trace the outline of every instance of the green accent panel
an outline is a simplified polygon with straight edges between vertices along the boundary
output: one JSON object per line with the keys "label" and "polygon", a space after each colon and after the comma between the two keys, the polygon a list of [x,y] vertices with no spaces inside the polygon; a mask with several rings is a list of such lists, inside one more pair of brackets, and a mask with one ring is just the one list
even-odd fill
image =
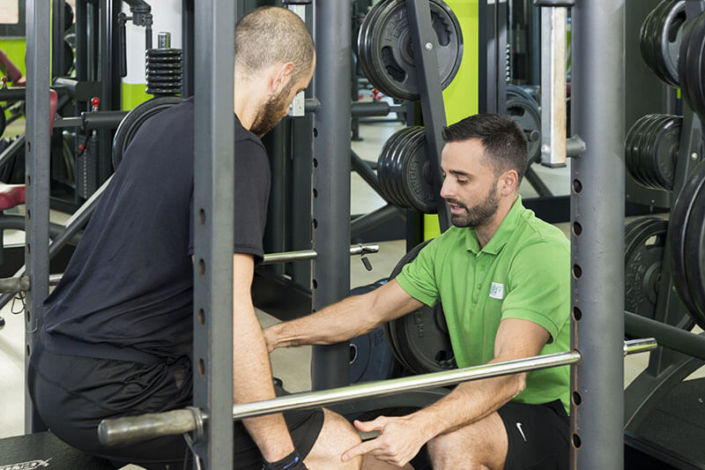
{"label": "green accent panel", "polygon": [[451,7],[459,22],[463,36],[463,58],[458,73],[452,82],[443,92],[447,123],[452,124],[478,111],[479,99],[478,77],[479,73],[479,52],[478,48],[479,26],[479,0],[446,0],[447,4]]}
{"label": "green accent panel", "polygon": [[20,70],[24,76],[26,74],[25,53],[26,47],[24,38],[0,38],[0,48],[6,53],[8,57]]}
{"label": "green accent panel", "polygon": [[143,102],[152,98],[152,95],[146,94],[146,84],[131,84],[122,82],[122,101],[121,105],[123,110],[127,111],[132,109]]}
{"label": "green accent panel", "polygon": [[[479,0],[446,0],[458,19],[463,36],[463,58],[457,75],[448,87],[444,90],[443,95],[446,113],[446,120],[449,125],[459,121],[468,116],[478,112],[479,98],[478,78],[479,74]],[[431,239],[441,234],[437,215],[424,215],[424,239]]]}

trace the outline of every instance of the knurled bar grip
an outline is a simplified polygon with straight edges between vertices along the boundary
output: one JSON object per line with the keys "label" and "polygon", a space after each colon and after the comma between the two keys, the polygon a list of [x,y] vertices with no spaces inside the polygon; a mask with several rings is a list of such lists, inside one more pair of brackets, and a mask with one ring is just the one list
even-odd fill
{"label": "knurled bar grip", "polygon": [[[548,355],[544,355],[453,370],[354,385],[345,387],[313,392],[298,393],[267,400],[233,406],[233,419],[236,420],[295,409],[311,408],[323,405],[379,396],[385,396],[407,391],[429,389],[469,381],[558,366],[574,364],[580,361],[581,355],[577,350]],[[98,429],[98,436],[101,443],[107,446],[141,441],[158,437],[189,432],[198,428],[198,422],[207,420],[196,408],[122,418],[106,419],[101,422]],[[654,350],[658,345],[653,338],[626,341],[624,347],[624,355]]]}

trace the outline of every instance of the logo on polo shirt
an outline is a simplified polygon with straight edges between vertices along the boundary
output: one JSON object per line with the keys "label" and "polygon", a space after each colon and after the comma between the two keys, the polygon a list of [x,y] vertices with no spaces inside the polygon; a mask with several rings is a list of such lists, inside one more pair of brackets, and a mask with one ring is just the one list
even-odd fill
{"label": "logo on polo shirt", "polygon": [[502,300],[504,296],[504,285],[500,283],[494,282],[492,282],[491,285],[489,296],[491,298]]}

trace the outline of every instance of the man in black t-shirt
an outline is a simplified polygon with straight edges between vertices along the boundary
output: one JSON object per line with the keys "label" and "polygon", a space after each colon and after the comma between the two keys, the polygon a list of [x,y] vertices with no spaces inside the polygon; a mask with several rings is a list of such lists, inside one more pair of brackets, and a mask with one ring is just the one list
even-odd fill
{"label": "man in black t-shirt", "polygon": [[[180,468],[189,455],[182,436],[165,437],[124,447],[106,448],[97,441],[97,424],[104,418],[164,411],[192,404],[193,221],[194,104],[187,100],[146,121],[137,132],[99,204],[59,284],[46,301],[44,320],[36,350],[32,354],[28,386],[40,416],[56,435],[73,446],[109,459],[116,465],[135,463],[150,469]],[[259,138],[284,117],[294,96],[308,86],[316,63],[313,41],[303,21],[283,7],[258,8],[241,19],[236,28],[235,63],[235,219],[233,319],[238,331],[234,343],[234,402],[251,402],[275,397],[267,351],[250,295],[254,267],[263,257],[262,242],[270,184],[268,157]],[[341,463],[340,454],[360,441],[356,431],[341,417],[325,410],[266,415],[235,423],[235,468],[283,468],[291,469],[310,468],[358,469],[361,461]]]}

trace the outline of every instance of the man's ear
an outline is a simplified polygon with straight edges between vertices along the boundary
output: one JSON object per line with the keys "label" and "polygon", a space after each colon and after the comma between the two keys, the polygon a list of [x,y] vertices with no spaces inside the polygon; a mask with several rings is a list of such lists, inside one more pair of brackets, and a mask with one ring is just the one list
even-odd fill
{"label": "man's ear", "polygon": [[502,195],[507,196],[518,190],[518,186],[519,180],[518,174],[515,169],[511,169],[506,171],[500,176],[499,181],[500,186],[499,190]]}
{"label": "man's ear", "polygon": [[274,94],[280,93],[289,82],[293,72],[294,66],[293,62],[285,62],[273,66],[270,75],[269,85],[270,91]]}

